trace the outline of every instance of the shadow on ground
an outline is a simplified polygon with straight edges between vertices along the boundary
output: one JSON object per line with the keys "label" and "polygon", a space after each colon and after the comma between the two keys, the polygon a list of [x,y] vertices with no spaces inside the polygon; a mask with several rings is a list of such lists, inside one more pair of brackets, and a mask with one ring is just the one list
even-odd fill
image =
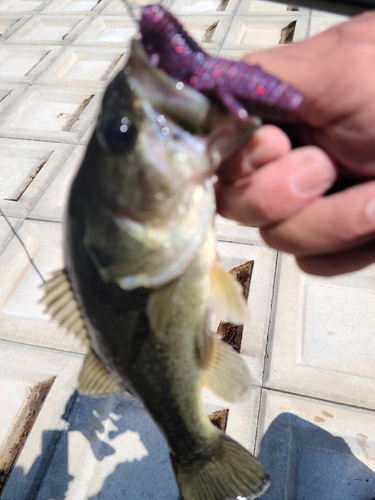
{"label": "shadow on ground", "polygon": [[[167,447],[161,434],[140,403],[130,396],[112,397],[98,399],[79,396],[75,392],[67,403],[63,418],[68,424],[68,429],[63,431],[44,431],[43,436],[42,452],[26,475],[21,467],[15,467],[2,499],[8,500],[179,500],[179,494],[170,463]],[[352,454],[345,441],[292,414],[286,413],[277,416],[262,439],[260,459],[271,476],[272,483],[268,491],[262,496],[262,500],[375,500],[375,474]],[[36,477],[32,484],[27,480],[27,476]]]}
{"label": "shadow on ground", "polygon": [[43,436],[42,452],[27,473],[30,478],[35,476],[36,468],[38,481],[28,482],[22,467],[15,467],[1,500],[87,500],[175,500],[179,498],[178,490],[170,463],[168,450],[164,438],[140,403],[130,396],[95,398],[84,397],[74,393],[67,404],[63,418],[69,424],[66,431],[44,431]]}

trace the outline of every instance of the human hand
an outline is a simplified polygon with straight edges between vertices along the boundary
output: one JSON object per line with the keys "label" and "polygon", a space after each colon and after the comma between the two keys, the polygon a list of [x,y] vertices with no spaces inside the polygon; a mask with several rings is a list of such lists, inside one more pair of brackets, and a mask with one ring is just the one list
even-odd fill
{"label": "human hand", "polygon": [[[306,102],[301,115],[301,122],[296,129],[302,144],[313,144],[292,150],[285,134],[275,127],[264,127],[258,131],[247,146],[221,166],[217,188],[218,209],[221,214],[246,224],[259,226],[264,240],[273,247],[295,254],[300,268],[313,274],[332,275],[357,270],[375,261],[375,180],[375,146],[375,20],[375,14],[365,14],[333,28],[314,38],[272,50],[249,54],[245,60],[252,64],[260,64],[263,68],[290,83],[305,94]],[[322,196],[333,184],[338,174],[361,178],[363,182],[334,194]]]}

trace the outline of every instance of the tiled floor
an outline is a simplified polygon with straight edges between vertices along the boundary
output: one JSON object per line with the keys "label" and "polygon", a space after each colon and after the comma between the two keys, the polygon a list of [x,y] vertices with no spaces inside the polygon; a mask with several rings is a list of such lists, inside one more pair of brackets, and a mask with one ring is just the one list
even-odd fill
{"label": "tiled floor", "polygon": [[[248,304],[250,319],[244,328],[241,353],[252,371],[253,387],[246,400],[231,406],[204,390],[207,413],[229,408],[227,432],[259,456],[272,476],[272,486],[262,498],[269,500],[373,500],[375,496],[375,328],[375,268],[331,280],[303,276],[289,256],[278,254],[262,243],[257,230],[217,218],[218,249],[228,270],[247,261],[254,261]],[[141,406],[128,396],[93,399],[78,396],[74,390],[84,351],[78,342],[49,321],[38,302],[40,279],[4,219],[0,216],[0,458],[10,466],[0,473],[0,490],[14,467],[1,498],[8,500],[110,500],[131,499],[178,500],[178,494],[163,438]],[[137,32],[121,0],[0,0],[0,207],[22,239],[44,277],[60,266],[63,207],[68,187],[91,132],[104,87],[125,61],[129,40]],[[342,18],[258,0],[167,0],[164,5],[180,16],[182,22],[210,53],[239,58],[246,52],[276,45],[294,22],[294,40],[302,39],[339,22]],[[24,424],[33,401],[38,401],[38,412]]]}

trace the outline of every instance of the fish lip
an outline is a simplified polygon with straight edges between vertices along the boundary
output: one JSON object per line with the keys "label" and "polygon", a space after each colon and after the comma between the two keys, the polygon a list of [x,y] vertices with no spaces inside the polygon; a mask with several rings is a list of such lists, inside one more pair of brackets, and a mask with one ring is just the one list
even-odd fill
{"label": "fish lip", "polygon": [[[212,168],[211,175],[214,175],[219,165],[233,154],[247,142],[253,134],[262,124],[261,118],[251,115],[247,121],[240,121],[236,116],[226,113],[221,113],[215,117],[216,127],[212,127],[211,133],[207,137],[207,151],[212,159]],[[215,159],[215,154],[221,156]]]}
{"label": "fish lip", "polygon": [[[124,69],[129,82],[134,83],[137,87],[137,92],[140,97],[150,102],[151,106],[160,110],[160,114],[166,114],[177,123],[181,123],[187,131],[205,132],[207,121],[212,105],[211,101],[205,95],[191,87],[177,80],[168,74],[162,72],[157,68],[151,64],[149,57],[142,44],[142,41],[133,39],[132,41],[129,59]],[[149,85],[152,80],[152,86]]]}

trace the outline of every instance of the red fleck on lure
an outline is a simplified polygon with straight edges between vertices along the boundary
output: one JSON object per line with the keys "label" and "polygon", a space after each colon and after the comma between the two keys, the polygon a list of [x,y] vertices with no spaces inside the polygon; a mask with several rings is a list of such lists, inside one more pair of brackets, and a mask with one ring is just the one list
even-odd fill
{"label": "red fleck on lure", "polygon": [[171,76],[201,92],[211,99],[218,100],[228,110],[236,115],[242,120],[246,120],[250,114],[259,116],[264,119],[288,121],[298,121],[299,113],[304,101],[303,95],[299,91],[266,72],[256,65],[249,65],[244,62],[225,59],[211,56],[203,51],[200,47],[184,29],[180,22],[169,12],[160,5],[147,5],[143,8],[140,23],[140,29],[143,45],[150,58],[151,63]]}

